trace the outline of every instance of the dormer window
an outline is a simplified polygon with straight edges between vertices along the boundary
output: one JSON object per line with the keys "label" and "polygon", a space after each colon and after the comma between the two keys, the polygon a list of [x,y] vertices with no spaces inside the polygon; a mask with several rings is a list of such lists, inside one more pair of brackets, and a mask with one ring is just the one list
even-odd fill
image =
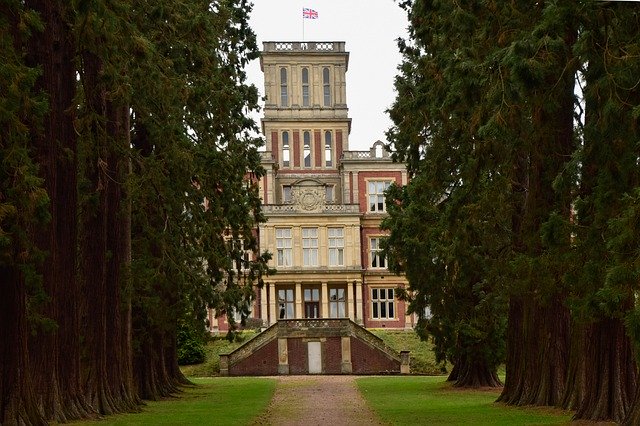
{"label": "dormer window", "polygon": [[287,73],[287,69],[283,67],[284,68],[280,68],[280,86],[281,106],[283,107],[287,107],[288,105],[288,96]]}
{"label": "dormer window", "polygon": [[302,83],[302,106],[307,108],[310,104],[309,83],[309,72],[308,68],[302,68],[302,73],[301,77]]}

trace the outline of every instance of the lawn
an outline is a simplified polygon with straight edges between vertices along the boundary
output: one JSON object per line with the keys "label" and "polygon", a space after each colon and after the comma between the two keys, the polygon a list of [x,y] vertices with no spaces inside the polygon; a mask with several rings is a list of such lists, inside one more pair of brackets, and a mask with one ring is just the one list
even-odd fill
{"label": "lawn", "polygon": [[496,390],[461,390],[453,387],[445,381],[446,377],[434,377],[398,376],[396,377],[365,377],[357,379],[358,388],[368,403],[385,423],[396,425],[425,424],[432,425],[547,425],[562,425],[570,422],[571,413],[548,408],[517,408],[494,403],[500,392]]}
{"label": "lawn", "polygon": [[258,334],[252,330],[244,331],[237,334],[237,340],[230,342],[223,336],[216,337],[212,337],[205,347],[206,358],[204,363],[193,365],[186,365],[180,367],[184,375],[188,377],[207,377],[214,376],[219,374],[219,355],[231,352]]}
{"label": "lawn", "polygon": [[411,372],[415,374],[439,375],[446,374],[442,370],[436,363],[434,354],[432,350],[432,344],[421,340],[413,330],[397,330],[375,329],[369,329],[374,334],[383,339],[386,344],[397,352],[404,350],[410,351],[411,363]]}
{"label": "lawn", "polygon": [[265,410],[274,393],[276,381],[272,379],[262,378],[199,378],[191,380],[198,386],[185,388],[183,392],[176,398],[168,398],[161,401],[151,401],[142,407],[142,412],[138,413],[109,416],[99,421],[90,421],[71,424],[92,426],[103,425],[233,425],[244,425],[250,423]]}

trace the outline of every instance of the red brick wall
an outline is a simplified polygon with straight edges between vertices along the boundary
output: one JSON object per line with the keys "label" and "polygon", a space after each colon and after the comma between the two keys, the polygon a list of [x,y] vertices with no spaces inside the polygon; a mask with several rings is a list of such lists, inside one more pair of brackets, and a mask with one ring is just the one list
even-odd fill
{"label": "red brick wall", "polygon": [[[406,325],[406,306],[405,302],[397,299],[395,299],[394,308],[394,312],[396,319],[371,319],[371,287],[364,285],[363,288],[363,301],[364,305],[363,314],[363,324],[365,328],[378,328],[403,329]],[[389,282],[389,284],[382,287],[376,285],[377,288],[393,288],[395,293],[395,289],[400,286],[399,283]]]}
{"label": "red brick wall", "polygon": [[265,375],[278,375],[278,343],[277,338],[273,340],[243,360],[234,365],[229,367],[229,375],[233,376],[248,375],[254,375],[258,376]]}
{"label": "red brick wall", "polygon": [[272,133],[271,131],[271,138],[272,146],[271,151],[272,149],[272,154],[277,164],[279,156],[278,136],[278,132],[277,131],[273,131]]}
{"label": "red brick wall", "polygon": [[307,343],[300,338],[288,338],[288,344],[287,342],[288,352],[289,370],[289,374],[293,375],[300,374],[308,374],[308,358]]}
{"label": "red brick wall", "polygon": [[363,171],[358,174],[358,185],[359,195],[358,202],[360,206],[360,212],[364,213],[368,212],[368,188],[365,180],[390,180],[401,184],[402,180],[402,172],[400,171],[392,172],[394,171]]}
{"label": "red brick wall", "polygon": [[341,341],[341,337],[329,337],[323,344],[323,349],[322,353],[323,361],[323,371],[327,374],[341,374],[342,356]]}
{"label": "red brick wall", "polygon": [[354,374],[365,374],[394,373],[400,373],[400,362],[394,360],[389,358],[383,353],[373,349],[368,345],[358,339],[351,337],[351,352],[352,370]]}
{"label": "red brick wall", "polygon": [[342,130],[336,130],[336,164],[338,164],[339,163],[342,156],[343,148],[343,137]]}
{"label": "red brick wall", "polygon": [[322,162],[323,158],[322,151],[322,137],[321,132],[320,130],[316,130],[315,132],[314,130],[315,153],[315,166],[319,168],[322,167]]}
{"label": "red brick wall", "polygon": [[296,130],[297,131],[293,131],[293,147],[292,151],[293,159],[293,163],[292,163],[294,167],[300,167],[300,132]]}

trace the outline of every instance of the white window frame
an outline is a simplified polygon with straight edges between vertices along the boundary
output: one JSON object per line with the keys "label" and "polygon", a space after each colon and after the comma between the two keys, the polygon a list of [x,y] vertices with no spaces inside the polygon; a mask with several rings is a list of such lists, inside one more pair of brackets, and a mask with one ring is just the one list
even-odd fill
{"label": "white window frame", "polygon": [[292,267],[292,228],[276,228],[276,265],[279,267]]}
{"label": "white window frame", "polygon": [[278,311],[277,315],[278,319],[290,319],[295,318],[295,290],[291,288],[277,288],[277,295],[276,293],[278,307]]}
{"label": "white window frame", "polygon": [[307,267],[311,267],[318,266],[318,227],[302,227],[302,238],[303,260],[303,266]]}
{"label": "white window frame", "polygon": [[371,289],[371,319],[378,320],[389,320],[396,319],[395,292],[395,288],[383,287],[376,287]]}
{"label": "white window frame", "polygon": [[290,136],[289,131],[283,131],[281,136],[282,138],[282,161],[283,167],[290,167],[290,152],[291,142],[289,136]]}
{"label": "white window frame", "polygon": [[310,130],[303,130],[303,168],[311,168],[313,163],[312,146],[313,143],[312,138],[312,134]]}
{"label": "white window frame", "polygon": [[280,70],[280,107],[288,107],[289,103],[288,88],[288,71],[286,67],[281,67]]}
{"label": "white window frame", "polygon": [[381,249],[380,245],[382,238],[381,236],[375,236],[369,238],[369,265],[371,269],[387,269],[387,262],[385,256],[381,253],[382,249]]}
{"label": "white window frame", "polygon": [[346,318],[347,316],[346,306],[347,302],[347,292],[345,288],[338,287],[334,288],[329,288],[329,318]]}
{"label": "white window frame", "polygon": [[388,189],[392,182],[391,180],[371,180],[367,182],[367,189],[368,211],[375,213],[382,213],[386,212],[385,196],[384,192]]}
{"label": "white window frame", "polygon": [[327,227],[328,239],[328,254],[329,266],[344,266],[344,228],[340,227]]}
{"label": "white window frame", "polygon": [[[301,71],[301,80],[302,92],[301,90],[302,98],[302,107],[310,107],[310,89],[309,80],[310,82],[309,73],[309,67],[303,67]],[[305,70],[306,72],[306,80],[305,77]]]}

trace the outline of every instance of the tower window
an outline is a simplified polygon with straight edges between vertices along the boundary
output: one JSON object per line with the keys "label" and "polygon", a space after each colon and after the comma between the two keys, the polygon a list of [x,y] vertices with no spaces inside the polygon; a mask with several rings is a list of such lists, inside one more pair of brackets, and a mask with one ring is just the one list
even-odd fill
{"label": "tower window", "polygon": [[304,167],[311,167],[311,135],[310,131],[304,131],[303,134],[303,147],[304,163]]}
{"label": "tower window", "polygon": [[282,134],[282,155],[283,167],[289,167],[290,165],[290,151],[289,136],[289,132],[285,130]]}
{"label": "tower window", "polygon": [[329,107],[327,106],[331,106],[330,82],[330,74],[329,69],[330,68],[327,67],[323,68],[323,86],[324,102],[324,106]]}
{"label": "tower window", "polygon": [[307,108],[310,104],[309,85],[309,72],[308,68],[302,68],[302,74],[301,78],[302,82],[302,105]]}
{"label": "tower window", "polygon": [[281,106],[286,107],[288,106],[288,96],[287,73],[287,69],[285,68],[281,68],[280,71],[280,76]]}
{"label": "tower window", "polygon": [[332,133],[329,131],[325,131],[325,165],[328,167],[332,166]]}

